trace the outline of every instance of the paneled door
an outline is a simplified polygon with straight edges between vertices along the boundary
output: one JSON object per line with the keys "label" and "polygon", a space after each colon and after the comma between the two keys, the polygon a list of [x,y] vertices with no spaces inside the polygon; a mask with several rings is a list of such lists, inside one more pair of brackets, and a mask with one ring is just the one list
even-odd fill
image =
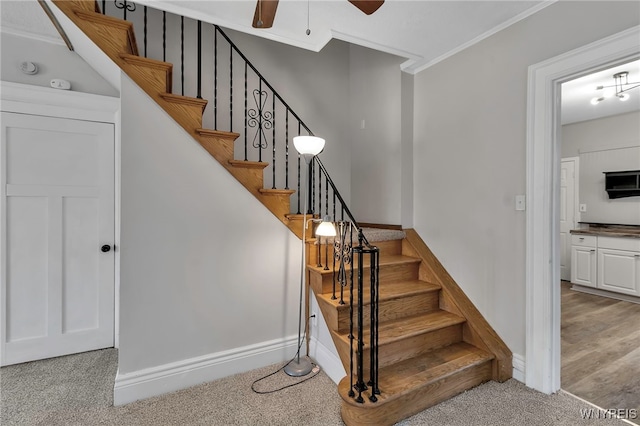
{"label": "paneled door", "polygon": [[0,308],[1,332],[0,365],[6,365],[114,346],[114,124],[2,112],[0,155],[1,212],[0,263],[1,292]]}
{"label": "paneled door", "polygon": [[571,236],[570,231],[576,226],[575,219],[575,195],[576,182],[575,169],[576,159],[563,159],[561,163],[560,182],[560,257],[561,279],[567,281],[571,280]]}

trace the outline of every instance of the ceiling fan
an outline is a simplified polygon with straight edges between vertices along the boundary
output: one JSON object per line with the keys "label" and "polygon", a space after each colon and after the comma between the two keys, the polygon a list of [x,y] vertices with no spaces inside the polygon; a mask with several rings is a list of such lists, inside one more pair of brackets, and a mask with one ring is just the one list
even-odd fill
{"label": "ceiling fan", "polygon": [[[272,27],[279,1],[280,0],[257,0],[257,2],[252,25],[255,28],[270,28]],[[365,14],[370,15],[380,8],[384,2],[384,0],[347,0]]]}

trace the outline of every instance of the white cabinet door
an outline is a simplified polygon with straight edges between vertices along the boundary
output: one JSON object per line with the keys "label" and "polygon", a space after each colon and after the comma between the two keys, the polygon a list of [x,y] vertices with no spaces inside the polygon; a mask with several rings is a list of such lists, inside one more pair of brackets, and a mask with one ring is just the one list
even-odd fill
{"label": "white cabinet door", "polygon": [[596,279],[596,250],[594,247],[582,246],[574,246],[572,247],[571,262],[572,260],[571,270],[571,282],[585,286],[596,287],[597,282]]}
{"label": "white cabinet door", "polygon": [[602,289],[631,295],[640,296],[640,254],[636,252],[608,249],[598,249],[598,288]]}
{"label": "white cabinet door", "polygon": [[0,150],[1,216],[0,259],[2,263],[0,303],[1,313],[0,365],[5,365],[113,346],[114,340],[114,249],[103,253],[101,245],[113,246],[114,237],[114,130],[111,124],[3,112]]}

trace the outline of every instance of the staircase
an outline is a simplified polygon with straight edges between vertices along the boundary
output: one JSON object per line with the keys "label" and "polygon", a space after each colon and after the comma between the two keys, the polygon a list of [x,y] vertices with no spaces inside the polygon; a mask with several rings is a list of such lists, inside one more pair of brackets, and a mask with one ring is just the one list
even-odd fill
{"label": "staircase", "polygon": [[[392,240],[372,242],[380,251],[378,321],[378,372],[380,393],[375,403],[370,400],[371,389],[364,390],[362,403],[351,396],[353,380],[350,372],[337,387],[342,399],[342,418],[347,425],[390,425],[488,380],[504,381],[511,377],[511,353],[413,229],[405,231]],[[54,4],[160,106],[267,208],[301,239],[303,232],[302,214],[291,214],[290,199],[295,190],[274,188],[264,189],[264,171],[268,163],[261,161],[235,160],[234,145],[240,133],[203,128],[203,112],[209,103],[206,99],[172,94],[173,64],[140,56],[132,24],[124,20],[103,15],[95,0],[53,0]],[[307,241],[308,279],[330,331],[341,360],[347,372],[355,371],[351,336],[350,291],[334,298],[334,271],[329,266],[334,253],[312,239]],[[364,329],[364,358],[369,359],[370,343],[368,339],[369,316],[365,315],[362,322]],[[334,184],[326,174],[325,211],[330,210],[329,183]],[[322,214],[322,179],[319,175],[318,210],[313,210]],[[342,198],[334,192],[332,206],[336,220],[336,195],[345,210]],[[365,306],[370,306],[368,292],[362,292]],[[362,369],[368,376],[370,365],[363,363]]]}
{"label": "staircase", "polygon": [[[348,376],[339,382],[338,391],[342,399],[342,418],[347,425],[391,425],[470,388],[489,380],[504,381],[511,377],[511,354],[508,349],[466,297],[414,230],[405,230],[404,239],[401,235],[390,241],[370,242],[380,249],[379,328],[379,387],[381,392],[376,402],[370,402],[371,390],[364,391],[362,404],[349,395],[352,382]],[[340,294],[333,295],[332,269],[317,265],[318,249],[320,254],[320,264],[327,265],[323,249],[314,243],[309,243],[309,281],[346,371],[350,371],[350,340],[349,293],[344,293],[344,304],[340,304]],[[363,323],[365,330],[365,360],[369,355],[368,327],[369,318],[365,315]],[[366,292],[363,296],[365,305],[371,304]],[[366,376],[370,366],[363,365]]]}

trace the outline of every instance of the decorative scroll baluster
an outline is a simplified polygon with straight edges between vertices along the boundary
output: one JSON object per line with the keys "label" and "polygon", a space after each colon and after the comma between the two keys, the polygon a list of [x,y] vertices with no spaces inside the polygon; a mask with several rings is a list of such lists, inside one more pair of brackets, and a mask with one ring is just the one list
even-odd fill
{"label": "decorative scroll baluster", "polygon": [[[114,0],[114,4],[117,9],[123,10],[123,19],[127,21],[127,11],[132,12],[136,10],[136,6],[135,3],[126,1],[127,0]],[[104,4],[103,2],[103,6],[104,8]]]}

